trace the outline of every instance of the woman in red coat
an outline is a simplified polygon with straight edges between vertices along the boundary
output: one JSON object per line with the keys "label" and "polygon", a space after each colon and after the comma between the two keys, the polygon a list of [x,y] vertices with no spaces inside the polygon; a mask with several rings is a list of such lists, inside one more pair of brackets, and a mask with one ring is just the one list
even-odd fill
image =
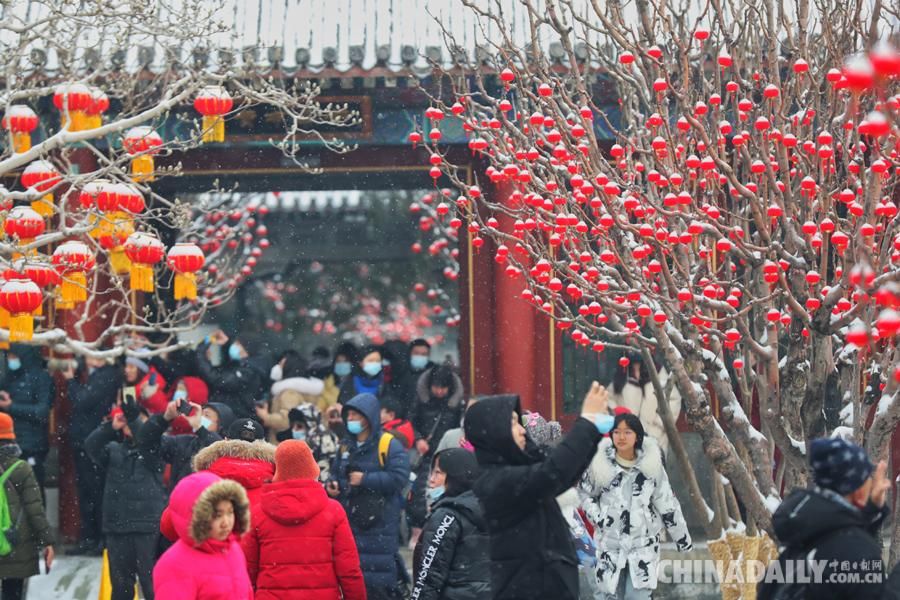
{"label": "woman in red coat", "polygon": [[250,577],[256,592],[256,600],[278,599],[283,600],[366,600],[366,592],[357,550],[344,509],[338,502],[329,498],[318,481],[319,469],[310,449],[304,441],[286,440],[278,446],[275,454],[276,470],[273,483],[264,486],[261,501],[253,507],[250,532],[242,540]]}

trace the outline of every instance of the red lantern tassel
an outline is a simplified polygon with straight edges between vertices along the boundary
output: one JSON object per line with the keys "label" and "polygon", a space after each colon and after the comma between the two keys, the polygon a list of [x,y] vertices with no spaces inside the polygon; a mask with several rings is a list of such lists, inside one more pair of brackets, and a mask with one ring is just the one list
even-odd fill
{"label": "red lantern tassel", "polygon": [[176,273],[174,284],[174,296],[176,300],[181,300],[186,299],[191,300],[195,300],[197,297],[196,274],[192,273]]}
{"label": "red lantern tassel", "polygon": [[147,154],[134,157],[131,162],[132,178],[136,183],[154,181],[153,172],[155,168],[153,156]]}
{"label": "red lantern tassel", "polygon": [[9,327],[9,341],[13,343],[23,341],[30,341],[33,337],[33,319],[31,313],[20,313],[11,315]]}

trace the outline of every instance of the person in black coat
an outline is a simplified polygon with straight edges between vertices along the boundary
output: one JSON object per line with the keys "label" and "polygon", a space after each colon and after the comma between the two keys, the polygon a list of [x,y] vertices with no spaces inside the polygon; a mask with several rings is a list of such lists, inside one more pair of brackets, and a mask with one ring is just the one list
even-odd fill
{"label": "person in black coat", "polygon": [[7,373],[0,385],[0,409],[12,416],[16,423],[17,438],[22,452],[21,458],[31,465],[42,491],[44,487],[45,477],[44,463],[49,450],[48,427],[54,389],[53,381],[48,373],[39,348],[20,344],[13,344],[7,352]]}
{"label": "person in black coat", "polygon": [[[816,488],[794,490],[773,513],[773,524],[776,535],[783,548],[778,560],[769,565],[769,574],[779,565],[783,574],[799,562],[806,564],[808,558],[820,565],[821,579],[816,581],[814,568],[807,572],[815,580],[802,586],[781,581],[774,577],[765,577],[758,590],[758,600],[769,600],[779,597],[800,597],[827,600],[849,599],[874,600],[882,598],[886,593],[882,545],[879,529],[890,512],[885,503],[892,482],[886,477],[887,464],[883,461],[875,468],[862,448],[838,438],[813,440],[810,447],[810,464]],[[786,561],[798,561],[789,567]]]}
{"label": "person in black coat", "polygon": [[498,600],[526,600],[535,599],[578,600],[578,561],[569,527],[555,498],[576,484],[591,461],[604,434],[610,430],[613,420],[607,413],[607,391],[595,381],[583,404],[581,416],[557,446],[546,454],[529,438],[520,422],[521,410],[518,396],[510,395],[483,398],[467,410],[464,426],[466,438],[474,447],[481,473],[474,486],[475,493],[484,508],[489,530],[493,597]]}
{"label": "person in black coat", "polygon": [[99,554],[102,546],[102,532],[101,527],[104,472],[89,456],[85,448],[85,442],[90,434],[100,425],[115,403],[122,384],[122,369],[104,359],[89,357],[85,361],[87,376],[79,378],[73,365],[62,373],[67,383],[67,397],[71,407],[71,414],[68,433],[74,457],[80,520],[80,543],[70,552],[74,554]]}
{"label": "person in black coat", "polygon": [[248,361],[249,355],[240,341],[236,339],[230,339],[223,331],[218,331],[211,337],[209,342],[205,342],[198,347],[196,358],[199,376],[208,384],[210,398],[229,406],[237,418],[256,418],[255,402],[262,397],[264,379],[262,373]]}
{"label": "person in black coat", "polygon": [[401,410],[397,417],[412,420],[414,407],[418,398],[418,386],[420,377],[435,367],[435,363],[431,361],[430,356],[431,347],[427,340],[419,338],[412,341],[409,346],[406,364],[393,365],[392,373],[394,376],[390,386],[392,395],[397,398],[401,405]]}
{"label": "person in black coat", "polygon": [[[171,473],[169,479],[170,490],[184,477],[192,473],[192,462],[195,455],[204,448],[223,438],[217,433],[219,423],[203,418],[204,407],[191,402],[192,412],[187,419],[194,433],[174,435],[164,435],[172,422],[180,415],[179,406],[189,401],[185,398],[178,397],[169,403],[164,414],[153,415],[142,425],[136,437],[138,447],[143,453],[156,453],[163,462],[171,465]],[[205,426],[208,422],[210,429]]]}
{"label": "person in black coat", "polygon": [[122,408],[112,409],[110,421],[97,428],[88,438],[85,444],[88,454],[106,470],[103,504],[103,531],[106,537],[112,593],[111,600],[133,600],[135,580],[139,581],[145,600],[153,600],[152,570],[155,562],[160,519],[167,502],[167,495],[163,482],[164,464],[158,454],[141,452],[134,439],[141,426],[141,415],[133,404],[125,407],[129,411],[127,417]]}
{"label": "person in black coat", "polygon": [[489,537],[483,511],[471,488],[477,475],[478,465],[473,453],[459,448],[443,450],[435,455],[429,484],[433,503],[432,512],[426,523],[414,553],[413,598],[420,600],[491,600],[490,575]]}

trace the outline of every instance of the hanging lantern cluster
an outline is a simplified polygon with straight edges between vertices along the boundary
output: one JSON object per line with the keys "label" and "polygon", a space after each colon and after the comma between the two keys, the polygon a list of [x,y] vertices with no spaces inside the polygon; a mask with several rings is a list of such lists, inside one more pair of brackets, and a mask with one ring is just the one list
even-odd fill
{"label": "hanging lantern cluster", "polygon": [[[36,254],[28,259],[22,258],[16,259],[10,268],[3,273],[3,279],[9,281],[16,279],[27,279],[33,282],[43,291],[48,291],[61,284],[62,280],[58,272],[51,266],[49,256]],[[42,315],[42,305],[40,304],[33,314]]]}
{"label": "hanging lantern cluster", "polygon": [[43,295],[39,287],[33,281],[23,278],[19,279],[7,280],[0,288],[0,307],[6,311],[9,319],[8,326],[10,342],[30,341],[33,337],[34,328],[33,321],[33,313],[41,306]]}
{"label": "hanging lantern cluster", "polygon": [[154,181],[153,172],[155,168],[153,157],[158,153],[163,143],[161,136],[153,129],[147,126],[138,126],[127,131],[123,140],[123,146],[127,153],[132,157],[131,166],[132,179],[137,182]]}
{"label": "hanging lantern cluster", "polygon": [[169,251],[167,257],[167,264],[170,269],[175,272],[174,285],[174,296],[176,300],[195,300],[197,296],[196,273],[203,267],[205,260],[204,252],[196,245],[192,243],[176,243]]}
{"label": "hanging lantern cluster", "polygon": [[37,160],[28,165],[24,170],[21,177],[22,185],[27,189],[32,189],[42,194],[42,197],[31,202],[31,207],[43,217],[48,218],[52,216],[55,210],[53,194],[50,190],[61,181],[61,175],[49,161]]}
{"label": "hanging lantern cluster", "polygon": [[194,101],[194,107],[202,116],[202,143],[225,142],[225,122],[223,116],[233,108],[233,99],[224,87],[218,86],[210,86],[202,89]]}
{"label": "hanging lantern cluster", "polygon": [[56,87],[53,98],[53,104],[61,113],[61,128],[67,128],[71,132],[83,131],[89,128],[88,111],[92,107],[93,97],[90,87],[80,83],[68,83]]}
{"label": "hanging lantern cluster", "polygon": [[93,269],[95,265],[95,258],[86,244],[80,241],[70,240],[57,247],[51,258],[51,262],[61,277],[57,300],[57,309],[73,309],[76,304],[87,301],[87,272]]}
{"label": "hanging lantern cluster", "polygon": [[144,232],[136,232],[129,236],[124,245],[124,250],[131,263],[131,278],[130,285],[132,290],[152,293],[155,289],[154,273],[153,267],[162,260],[165,255],[165,247],[159,239],[151,234]]}
{"label": "hanging lantern cluster", "polygon": [[96,209],[100,213],[96,218],[96,224],[91,234],[108,253],[111,269],[118,274],[128,272],[131,265],[123,247],[126,240],[134,231],[134,216],[141,213],[145,207],[145,202],[139,190],[127,184],[98,179],[84,185],[79,196],[79,201],[83,209]]}
{"label": "hanging lantern cluster", "polygon": [[39,123],[39,119],[36,113],[27,105],[11,105],[0,122],[4,130],[8,131],[12,136],[12,145],[14,153],[22,153],[30,150],[32,145],[31,138],[31,132],[35,130]]}
{"label": "hanging lantern cluster", "polygon": [[85,129],[94,129],[102,126],[102,115],[108,110],[110,103],[108,96],[103,91],[96,88],[91,88],[91,99],[86,110],[85,125]]}

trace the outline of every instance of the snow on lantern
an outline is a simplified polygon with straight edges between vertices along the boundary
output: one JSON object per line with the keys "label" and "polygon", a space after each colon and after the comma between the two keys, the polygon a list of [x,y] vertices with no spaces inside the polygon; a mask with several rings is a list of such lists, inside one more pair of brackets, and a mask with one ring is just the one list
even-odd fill
{"label": "snow on lantern", "polygon": [[16,240],[21,247],[30,244],[37,237],[44,233],[46,226],[43,218],[35,211],[31,208],[26,206],[18,206],[11,209],[4,223],[4,231],[7,236]]}
{"label": "snow on lantern", "polygon": [[220,86],[207,86],[200,91],[194,102],[194,107],[202,116],[202,142],[206,143],[213,142],[223,142],[225,138],[225,124],[223,116],[233,108],[233,100],[225,88]]}
{"label": "snow on lantern", "polygon": [[131,165],[132,179],[137,182],[154,181],[153,172],[155,168],[153,156],[157,154],[163,143],[161,136],[153,129],[147,126],[140,126],[132,128],[126,132],[123,141],[123,147],[132,158]]}
{"label": "snow on lantern", "polygon": [[39,123],[39,119],[37,115],[29,106],[23,105],[11,105],[6,112],[0,123],[4,129],[10,132],[12,136],[13,150],[16,153],[21,153],[30,150],[31,146],[31,132],[36,129]]}
{"label": "snow on lantern", "polygon": [[[48,290],[61,284],[61,277],[54,268],[50,265],[49,257],[42,255],[36,255],[26,260],[23,258],[17,259],[12,263],[11,267],[3,273],[3,279],[9,281],[17,279],[27,279],[33,282],[42,290]],[[33,315],[42,315],[41,305],[36,309]]]}
{"label": "snow on lantern", "polygon": [[33,313],[40,307],[43,297],[41,290],[34,282],[24,278],[6,281],[0,288],[0,306],[9,313],[9,342],[30,341],[33,337]]}
{"label": "snow on lantern", "polygon": [[31,202],[32,209],[46,219],[54,214],[54,198],[50,190],[61,181],[61,175],[49,161],[37,160],[28,165],[24,170],[21,176],[21,183],[27,189],[32,189],[44,195],[40,198]]}
{"label": "snow on lantern", "polygon": [[91,90],[86,85],[78,83],[61,84],[56,87],[53,98],[53,104],[61,112],[61,126],[64,128],[68,126],[69,131],[75,132],[87,129],[87,113],[93,100]]}
{"label": "snow on lantern", "polygon": [[85,129],[94,129],[102,126],[102,116],[110,106],[110,102],[108,97],[102,90],[95,88],[91,88],[91,98],[86,110]]}
{"label": "snow on lantern", "polygon": [[76,303],[87,301],[87,281],[86,272],[94,268],[95,258],[85,243],[73,240],[65,242],[56,248],[51,258],[51,262],[62,279],[59,289],[57,304],[58,309],[72,309]]}
{"label": "snow on lantern", "polygon": [[204,265],[205,257],[201,249],[193,243],[177,243],[168,251],[167,262],[170,269],[175,272],[174,285],[174,296],[176,300],[188,299],[193,301],[197,297],[196,274]]}
{"label": "snow on lantern", "polygon": [[153,266],[162,260],[165,254],[165,248],[158,238],[145,232],[136,232],[129,236],[124,245],[124,250],[131,263],[131,289],[136,291],[153,292],[155,288]]}

